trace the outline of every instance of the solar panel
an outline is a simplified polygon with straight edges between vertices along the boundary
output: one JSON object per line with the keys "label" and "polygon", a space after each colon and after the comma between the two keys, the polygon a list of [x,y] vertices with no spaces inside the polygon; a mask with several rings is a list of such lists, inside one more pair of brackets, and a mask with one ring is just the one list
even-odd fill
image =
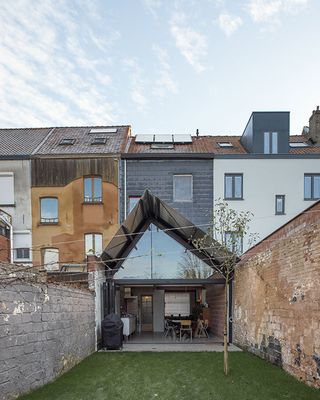
{"label": "solar panel", "polygon": [[192,143],[192,139],[191,135],[187,134],[174,134],[173,137],[174,143]]}
{"label": "solar panel", "polygon": [[156,133],[154,142],[157,143],[172,143],[173,141],[173,135],[171,134],[157,134]]}
{"label": "solar panel", "polygon": [[152,134],[138,134],[137,136],[136,134],[135,142],[138,143],[153,143],[154,141],[154,135]]}
{"label": "solar panel", "polygon": [[92,128],[89,133],[91,134],[96,133],[96,134],[101,133],[115,133],[117,132],[117,128]]}

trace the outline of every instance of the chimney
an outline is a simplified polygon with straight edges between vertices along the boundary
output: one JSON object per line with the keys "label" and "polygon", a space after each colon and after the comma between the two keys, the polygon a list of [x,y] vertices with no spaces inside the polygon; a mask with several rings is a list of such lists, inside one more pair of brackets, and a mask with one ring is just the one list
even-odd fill
{"label": "chimney", "polygon": [[317,106],[317,109],[313,111],[311,116],[309,120],[309,133],[308,135],[312,143],[320,145],[320,113],[319,106]]}
{"label": "chimney", "polygon": [[196,136],[199,137],[199,129],[196,129]]}

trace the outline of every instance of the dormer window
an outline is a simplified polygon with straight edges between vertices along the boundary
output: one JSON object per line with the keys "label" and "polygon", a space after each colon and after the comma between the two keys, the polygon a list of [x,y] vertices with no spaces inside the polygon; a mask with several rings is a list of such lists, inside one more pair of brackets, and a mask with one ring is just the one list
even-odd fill
{"label": "dormer window", "polygon": [[278,152],[278,132],[264,132],[264,154],[277,154]]}
{"label": "dormer window", "polygon": [[75,139],[71,138],[64,138],[60,141],[59,145],[73,145],[75,143]]}
{"label": "dormer window", "polygon": [[219,147],[224,148],[232,148],[233,146],[234,145],[230,142],[218,142]]}

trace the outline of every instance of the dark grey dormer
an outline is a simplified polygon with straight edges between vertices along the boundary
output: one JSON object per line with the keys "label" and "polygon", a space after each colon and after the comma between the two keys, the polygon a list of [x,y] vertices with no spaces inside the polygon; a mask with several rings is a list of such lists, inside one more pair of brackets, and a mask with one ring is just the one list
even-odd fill
{"label": "dark grey dormer", "polygon": [[268,154],[289,153],[289,136],[290,116],[290,112],[253,112],[251,115],[241,138],[241,143],[249,153],[262,154]]}

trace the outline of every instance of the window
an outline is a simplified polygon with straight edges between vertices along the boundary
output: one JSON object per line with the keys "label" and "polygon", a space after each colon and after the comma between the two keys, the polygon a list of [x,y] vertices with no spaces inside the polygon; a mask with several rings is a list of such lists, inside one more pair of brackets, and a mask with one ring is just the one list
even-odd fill
{"label": "window", "polygon": [[110,128],[94,128],[90,129],[89,134],[97,134],[106,133],[110,134],[117,133],[117,128],[113,127],[108,127]]}
{"label": "window", "polygon": [[288,145],[292,148],[295,148],[308,147],[308,144],[304,142],[292,142]]}
{"label": "window", "polygon": [[13,172],[1,172],[0,175],[0,205],[14,205],[14,176]]}
{"label": "window", "polygon": [[46,249],[42,249],[42,261],[44,268],[48,271],[57,271],[60,269],[59,266],[59,249],[55,248],[44,248]]}
{"label": "window", "polygon": [[16,252],[15,257],[15,259],[20,259],[25,260],[25,259],[29,260],[30,256],[30,249],[28,248],[18,248],[14,251]]}
{"label": "window", "polygon": [[192,175],[174,175],[173,178],[173,201],[178,202],[191,202],[193,198],[193,179]]}
{"label": "window", "polygon": [[88,234],[85,234],[85,254],[88,255],[93,255],[100,256],[102,252],[102,234],[92,233]]}
{"label": "window", "polygon": [[305,174],[304,177],[304,199],[307,200],[315,200],[320,199],[320,174]]}
{"label": "window", "polygon": [[60,141],[59,145],[73,145],[75,143],[75,139],[69,138],[64,138]]}
{"label": "window", "polygon": [[275,198],[275,214],[277,215],[281,215],[285,214],[285,195],[276,195]]}
{"label": "window", "polygon": [[169,143],[154,143],[152,144],[151,144],[150,148],[153,149],[174,149],[174,145]]}
{"label": "window", "polygon": [[107,138],[105,137],[95,137],[91,143],[93,145],[101,145],[106,144]]}
{"label": "window", "polygon": [[237,232],[225,232],[225,244],[229,251],[230,251],[238,255],[240,255],[243,251],[243,238],[241,234]]}
{"label": "window", "polygon": [[277,154],[278,152],[278,132],[264,132],[264,154]]}
{"label": "window", "polygon": [[57,224],[58,222],[58,199],[56,198],[41,198],[40,201],[40,222],[43,224]]}
{"label": "window", "polygon": [[141,197],[142,196],[129,196],[129,214],[138,202]]}
{"label": "window", "polygon": [[170,315],[177,316],[189,316],[190,314],[190,293],[180,292],[165,292],[165,316],[172,316]]}
{"label": "window", "polygon": [[88,177],[84,178],[84,202],[87,203],[101,203],[102,201],[102,178],[97,176],[93,176],[95,177]]}
{"label": "window", "polygon": [[230,142],[218,142],[219,147],[224,148],[232,148],[233,146],[234,145]]}
{"label": "window", "polygon": [[243,197],[243,174],[225,174],[225,187],[224,196],[226,200],[233,200],[242,199]]}

